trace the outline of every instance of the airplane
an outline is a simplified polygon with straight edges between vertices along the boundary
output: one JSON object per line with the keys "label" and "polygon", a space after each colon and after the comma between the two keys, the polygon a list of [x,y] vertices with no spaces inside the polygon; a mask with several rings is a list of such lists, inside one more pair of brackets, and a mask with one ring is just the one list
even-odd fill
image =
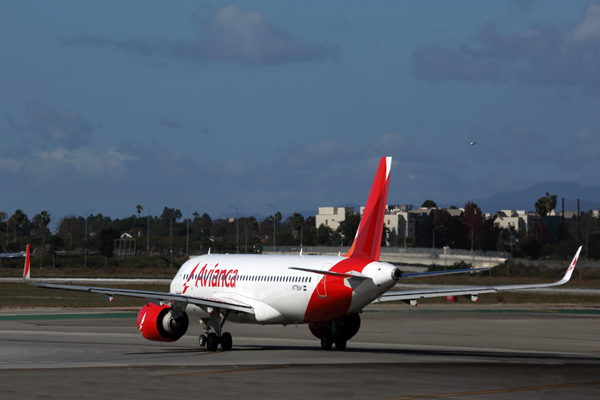
{"label": "airplane", "polygon": [[531,289],[562,285],[570,279],[581,250],[581,246],[562,279],[554,283],[389,291],[401,280],[426,276],[480,271],[484,268],[414,273],[405,273],[396,265],[379,261],[381,242],[392,157],[383,157],[380,161],[354,241],[347,254],[335,256],[311,255],[284,255],[208,254],[190,259],[181,266],[171,283],[169,293],[126,289],[92,287],[32,282],[30,275],[30,253],[28,244],[23,276],[26,283],[42,288],[80,291],[94,293],[109,301],[113,301],[114,296],[127,296],[148,299],[149,303],[142,307],[137,317],[138,329],[143,337],[151,341],[172,342],[181,338],[188,330],[190,318],[198,318],[203,329],[198,341],[199,345],[214,353],[220,345],[222,351],[231,351],[233,344],[232,334],[223,331],[225,322],[256,324],[307,324],[310,331],[320,342],[322,349],[329,350],[335,345],[336,350],[346,350],[347,342],[361,329],[360,313],[369,303],[401,301],[413,306],[422,298],[462,295],[475,302],[479,294],[518,289]]}

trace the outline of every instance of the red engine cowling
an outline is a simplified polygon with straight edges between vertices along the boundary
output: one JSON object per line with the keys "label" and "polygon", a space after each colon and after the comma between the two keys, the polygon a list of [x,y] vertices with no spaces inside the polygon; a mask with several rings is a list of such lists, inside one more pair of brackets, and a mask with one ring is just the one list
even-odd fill
{"label": "red engine cowling", "polygon": [[147,303],[140,311],[137,318],[138,329],[144,338],[154,341],[171,342],[178,340],[186,333],[189,325],[189,320],[187,314],[183,313],[178,319],[173,318],[169,305],[164,305],[160,306],[153,303]]}

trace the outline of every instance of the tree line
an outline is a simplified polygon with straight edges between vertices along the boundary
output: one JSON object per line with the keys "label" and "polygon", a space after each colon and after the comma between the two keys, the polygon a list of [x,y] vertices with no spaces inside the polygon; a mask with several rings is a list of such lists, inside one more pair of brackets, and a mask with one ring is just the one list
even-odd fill
{"label": "tree line", "polygon": [[[147,255],[182,255],[212,251],[222,253],[261,253],[263,246],[351,246],[361,218],[359,213],[350,214],[335,230],[326,225],[316,226],[315,217],[306,217],[296,212],[284,220],[279,211],[260,221],[253,217],[212,219],[210,214],[195,212],[185,219],[180,209],[165,207],[160,215],[141,215],[143,207],[137,204],[131,216],[119,219],[113,219],[102,214],[68,215],[54,221],[49,211],[42,211],[30,219],[20,208],[10,215],[0,211],[0,252],[20,252],[28,242],[46,254],[56,251],[96,252],[112,258],[116,241],[126,232],[137,253]],[[499,228],[492,219],[486,217],[475,203],[467,202],[461,215],[437,207],[433,200],[427,200],[421,205],[432,210],[417,221],[418,235],[415,241],[393,236],[386,226],[383,231],[382,246],[450,247],[457,249],[497,251],[512,251],[516,257],[536,258],[557,255],[561,257],[572,255],[576,246],[577,231],[573,224],[563,227],[558,243],[551,243],[550,234],[553,227],[547,214],[556,207],[556,196],[547,193],[534,204],[541,221],[529,231],[517,227]],[[600,258],[600,224],[591,211],[580,216],[580,239],[584,238],[590,258]],[[55,227],[53,231],[48,227],[52,221]]]}

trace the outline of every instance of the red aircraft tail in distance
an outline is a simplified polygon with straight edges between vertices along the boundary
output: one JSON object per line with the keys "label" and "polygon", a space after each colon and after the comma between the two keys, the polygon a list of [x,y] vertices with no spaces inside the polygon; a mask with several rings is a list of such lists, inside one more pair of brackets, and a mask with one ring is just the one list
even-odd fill
{"label": "red aircraft tail in distance", "polygon": [[392,157],[383,157],[380,161],[369,195],[353,245],[345,257],[370,260],[375,261],[379,261],[380,249],[384,220]]}
{"label": "red aircraft tail in distance", "polygon": [[24,269],[23,278],[26,282],[27,281],[30,279],[30,246],[31,245],[27,244],[26,255]]}

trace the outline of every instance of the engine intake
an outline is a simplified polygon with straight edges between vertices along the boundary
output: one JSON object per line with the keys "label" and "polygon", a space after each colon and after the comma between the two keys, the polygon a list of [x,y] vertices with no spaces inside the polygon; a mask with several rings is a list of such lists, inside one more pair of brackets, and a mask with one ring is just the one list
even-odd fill
{"label": "engine intake", "polygon": [[138,328],[143,337],[149,340],[167,342],[172,342],[181,338],[186,332],[189,326],[189,320],[187,314],[185,313],[177,318],[173,317],[172,311],[168,305],[164,305],[160,306],[153,303],[147,303],[140,311],[137,318]]}

